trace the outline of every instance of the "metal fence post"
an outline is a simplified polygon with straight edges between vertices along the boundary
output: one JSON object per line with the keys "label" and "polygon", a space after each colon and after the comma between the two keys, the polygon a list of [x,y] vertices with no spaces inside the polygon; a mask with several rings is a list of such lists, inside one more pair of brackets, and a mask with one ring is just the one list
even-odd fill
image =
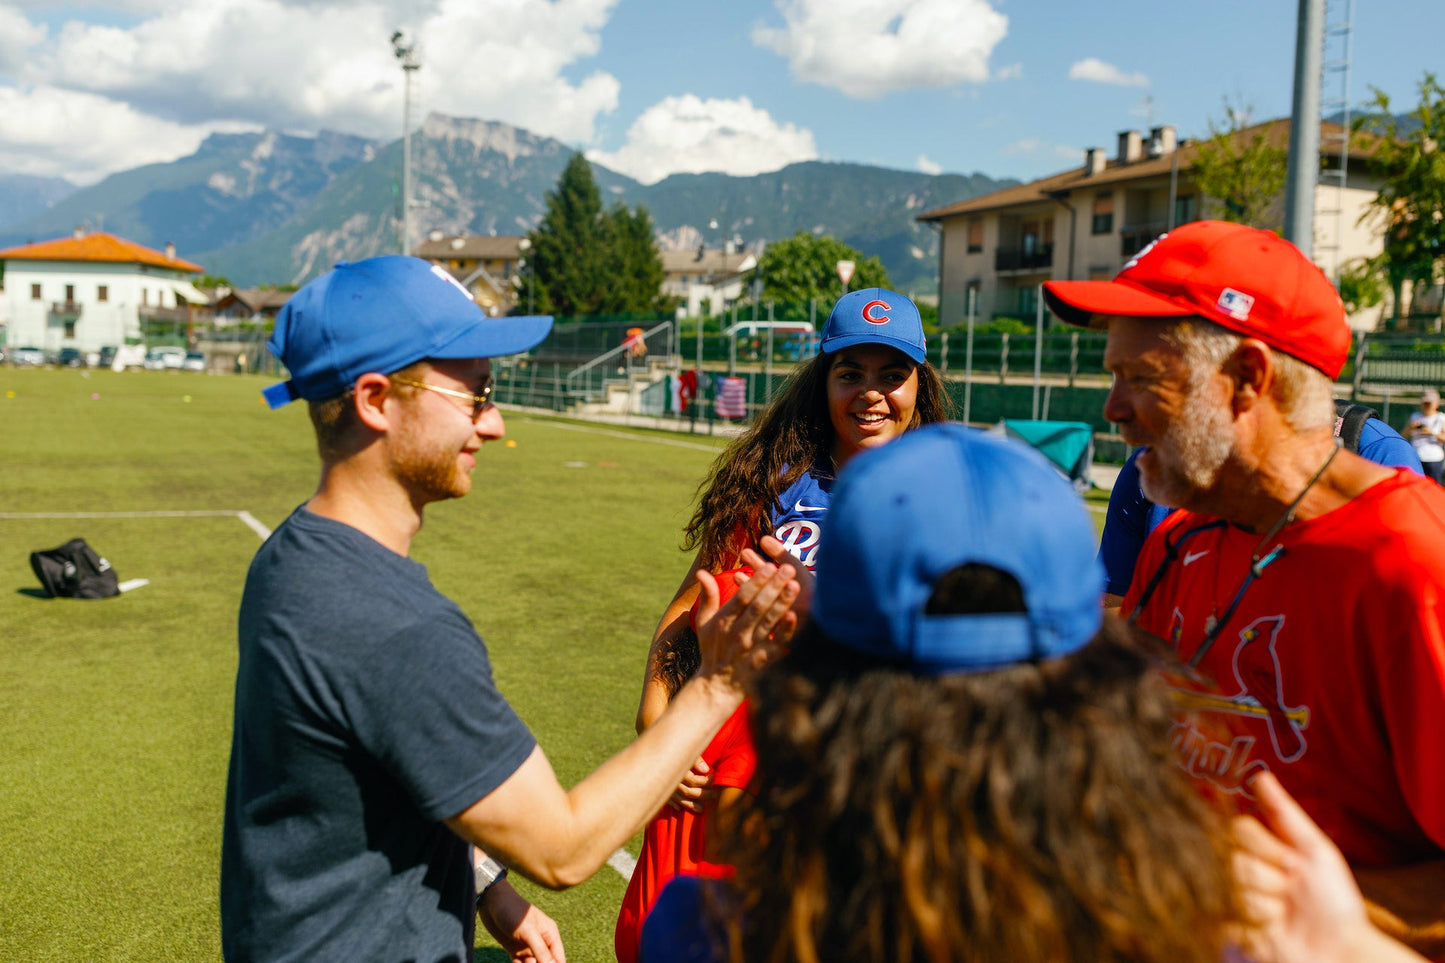
{"label": "metal fence post", "polygon": [[966,324],[964,411],[964,423],[970,423],[971,407],[971,394],[973,367],[973,351],[975,327],[976,289],[968,288]]}
{"label": "metal fence post", "polygon": [[1036,319],[1034,373],[1031,412],[1031,420],[1039,420],[1039,410],[1042,358],[1044,309],[1044,300],[1042,294],[1042,285],[1040,285],[1036,298]]}
{"label": "metal fence post", "polygon": [[1010,336],[1008,332],[1003,332],[1001,336],[1001,351],[999,375],[999,382],[1001,385],[1005,383],[1008,369],[1008,360],[1010,340]]}
{"label": "metal fence post", "polygon": [[948,351],[949,333],[945,331],[941,333],[941,346],[940,369],[942,373],[946,374],[948,370]]}
{"label": "metal fence post", "polygon": [[1068,387],[1074,387],[1078,366],[1079,334],[1075,331],[1070,333],[1070,353]]}

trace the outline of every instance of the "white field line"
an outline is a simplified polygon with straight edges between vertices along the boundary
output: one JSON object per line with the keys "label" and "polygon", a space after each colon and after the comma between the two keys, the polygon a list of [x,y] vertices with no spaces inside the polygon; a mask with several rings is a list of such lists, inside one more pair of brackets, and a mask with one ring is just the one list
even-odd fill
{"label": "white field line", "polygon": [[158,510],[154,511],[115,512],[66,512],[44,513],[0,513],[0,520],[53,519],[155,518],[233,517],[239,520],[264,540],[272,532],[248,512],[229,510]]}
{"label": "white field line", "polygon": [[[142,512],[79,512],[57,513],[0,513],[0,520],[116,518],[174,518],[201,517],[236,517],[263,540],[270,536],[271,530],[246,511],[146,511]],[[629,882],[637,861],[624,848],[620,848],[607,859],[607,864]],[[626,438],[635,438],[636,436],[613,433]]]}
{"label": "white field line", "polygon": [[636,859],[629,854],[625,849],[620,848],[607,859],[607,864],[620,874],[624,879],[629,881],[636,867]]}
{"label": "white field line", "polygon": [[534,423],[544,424],[554,428],[601,435],[631,441],[650,443],[714,453],[721,451],[718,447],[699,443],[656,437],[648,434],[632,433],[552,421],[548,419],[526,419]]}

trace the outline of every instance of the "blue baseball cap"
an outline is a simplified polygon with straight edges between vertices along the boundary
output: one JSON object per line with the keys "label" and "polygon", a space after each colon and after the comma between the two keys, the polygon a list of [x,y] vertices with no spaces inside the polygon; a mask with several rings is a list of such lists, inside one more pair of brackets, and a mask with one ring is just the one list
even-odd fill
{"label": "blue baseball cap", "polygon": [[[935,424],[910,432],[888,445],[858,454],[840,474],[818,553],[817,582],[811,615],[826,635],[837,643],[924,675],[991,670],[1017,663],[1061,656],[1076,651],[1096,635],[1102,623],[1103,569],[1096,557],[1094,529],[1086,508],[1068,481],[1039,453],[1020,443],[956,424]],[[924,609],[941,576],[966,563],[978,563],[1010,573],[1022,587],[1026,612],[930,615]]]}
{"label": "blue baseball cap", "polygon": [[262,394],[272,409],[297,399],[322,400],[344,393],[360,375],[370,372],[391,373],[423,359],[459,359],[501,356],[526,351],[544,339],[552,327],[552,317],[487,317],[463,286],[442,268],[415,257],[388,255],[351,263],[343,262],[301,288],[281,307],[267,348],[288,368],[291,380],[265,388]]}
{"label": "blue baseball cap", "polygon": [[926,342],[918,309],[912,300],[901,294],[881,288],[870,288],[848,293],[838,300],[824,325],[820,346],[821,353],[829,354],[848,347],[863,344],[883,344],[900,350],[918,365],[926,361]]}

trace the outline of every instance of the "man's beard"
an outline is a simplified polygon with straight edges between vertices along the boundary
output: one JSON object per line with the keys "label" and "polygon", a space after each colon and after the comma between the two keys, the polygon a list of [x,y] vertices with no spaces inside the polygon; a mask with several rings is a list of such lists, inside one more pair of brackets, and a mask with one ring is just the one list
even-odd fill
{"label": "man's beard", "polygon": [[[1179,414],[1152,447],[1153,473],[1141,472],[1140,479],[1145,496],[1155,503],[1173,507],[1187,507],[1193,496],[1212,488],[1233,450],[1232,420],[1228,406],[1210,401],[1202,384],[1190,386]],[[1161,458],[1161,448],[1168,451],[1169,464],[1165,464]]]}
{"label": "man's beard", "polygon": [[404,483],[415,501],[426,503],[461,497],[470,492],[471,476],[458,465],[458,449],[434,445],[429,448],[419,447],[398,452],[395,458],[394,467],[397,478]]}

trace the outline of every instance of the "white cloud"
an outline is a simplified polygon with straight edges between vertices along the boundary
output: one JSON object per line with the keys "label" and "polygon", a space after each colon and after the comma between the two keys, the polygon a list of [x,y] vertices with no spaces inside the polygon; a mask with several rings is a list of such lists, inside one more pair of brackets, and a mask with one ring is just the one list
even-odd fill
{"label": "white cloud", "polygon": [[1070,79],[1081,80],[1119,86],[1130,86],[1149,87],[1150,79],[1142,72],[1126,73],[1119,68],[1096,58],[1090,57],[1075,63],[1070,67],[1068,75]]}
{"label": "white cloud", "polygon": [[43,25],[33,24],[19,11],[8,6],[0,5],[0,74],[12,73],[21,67],[28,55],[30,49],[43,41],[46,35],[46,30]]}
{"label": "white cloud", "polygon": [[705,99],[689,94],[665,99],[644,111],[628,130],[626,144],[616,152],[588,151],[587,158],[645,183],[653,183],[672,173],[715,171],[742,176],[775,170],[791,163],[817,159],[818,153],[812,132],[788,123],[779,123],[745,97],[737,99]]}
{"label": "white cloud", "polygon": [[927,155],[920,154],[916,162],[917,167],[920,172],[931,175],[937,175],[942,173],[943,169],[942,165],[926,156]]}
{"label": "white cloud", "polygon": [[240,130],[236,125],[181,125],[139,113],[128,106],[96,95],[42,87],[22,91],[12,87],[0,87],[0,116],[7,118],[0,140],[0,169],[39,176],[66,176],[80,184],[91,183],[116,170],[170,160],[194,151],[207,134],[219,129]]}
{"label": "white cloud", "polygon": [[851,97],[869,99],[908,89],[949,87],[962,83],[983,83],[989,79],[988,58],[1007,32],[1008,19],[985,0],[775,0],[784,26],[757,25],[752,34],[754,43],[788,59],[792,75],[800,80],[836,89]]}
{"label": "white cloud", "polygon": [[[402,112],[402,72],[387,39],[399,26],[417,41],[422,67],[414,76],[414,123],[431,111],[506,121],[573,144],[592,141],[598,116],[616,109],[620,86],[616,78],[600,70],[575,80],[563,75],[599,51],[601,30],[618,0],[560,0],[521,4],[511,0],[360,0],[178,0],[163,4],[149,0],[131,0],[129,6],[144,18],[124,27],[72,20],[45,35],[37,24],[0,5],[0,65],[18,44],[24,57],[9,72],[10,87],[1,87],[10,103],[23,105],[44,89],[86,94],[111,102],[117,119],[138,119],[139,129],[202,131],[247,126],[299,131],[327,128],[373,137],[398,137]],[[0,136],[0,150],[29,136],[8,117]],[[70,136],[77,152],[87,151],[96,133],[78,125]],[[42,114],[39,102],[19,113],[27,124]],[[130,144],[103,144],[123,156]]]}
{"label": "white cloud", "polygon": [[998,81],[1020,78],[1023,74],[1023,67],[1022,63],[1015,63],[997,69],[994,74],[994,79]]}

